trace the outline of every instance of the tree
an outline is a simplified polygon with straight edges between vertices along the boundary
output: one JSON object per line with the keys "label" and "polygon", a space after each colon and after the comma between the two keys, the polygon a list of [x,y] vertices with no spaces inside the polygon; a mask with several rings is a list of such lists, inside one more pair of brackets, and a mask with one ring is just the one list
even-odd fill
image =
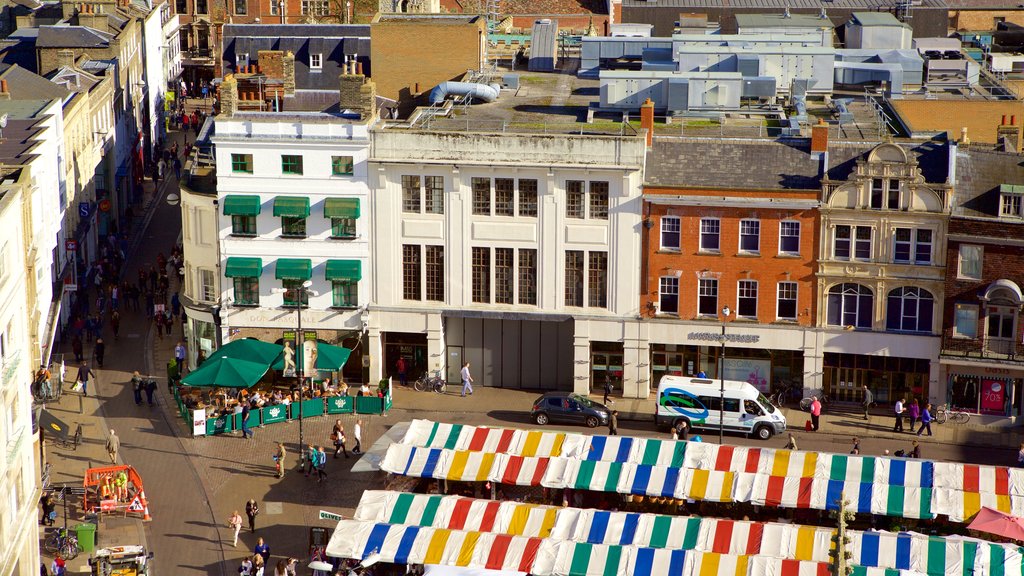
{"label": "tree", "polygon": [[839,509],[831,514],[837,521],[837,528],[831,540],[834,544],[829,553],[829,567],[831,576],[850,576],[853,572],[853,567],[850,562],[852,554],[846,550],[850,543],[850,538],[846,535],[847,523],[855,518],[855,513],[847,509],[850,503],[845,497],[845,493],[841,493],[838,501]]}

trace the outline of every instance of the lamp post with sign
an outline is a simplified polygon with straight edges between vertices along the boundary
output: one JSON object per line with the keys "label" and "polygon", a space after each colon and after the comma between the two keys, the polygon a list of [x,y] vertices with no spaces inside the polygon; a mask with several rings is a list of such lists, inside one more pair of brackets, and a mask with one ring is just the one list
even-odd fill
{"label": "lamp post with sign", "polygon": [[724,442],[724,393],[726,349],[726,323],[731,312],[730,307],[724,306],[721,311],[723,318],[721,329],[721,335],[719,340],[721,348],[720,351],[720,364],[719,368],[720,388],[720,408],[719,431],[719,443],[721,446]]}
{"label": "lamp post with sign", "polygon": [[[295,296],[297,319],[297,328],[295,336],[295,348],[293,354],[295,374],[299,384],[299,399],[298,403],[299,413],[299,439],[300,471],[305,465],[306,456],[304,440],[303,415],[304,389],[305,390],[303,369],[304,360],[300,353],[300,346],[304,345],[301,316],[301,310],[310,295],[319,296],[318,292],[309,289],[312,285],[311,280],[306,280],[296,289],[297,295]],[[287,289],[273,289],[274,293],[286,293],[292,291]]]}

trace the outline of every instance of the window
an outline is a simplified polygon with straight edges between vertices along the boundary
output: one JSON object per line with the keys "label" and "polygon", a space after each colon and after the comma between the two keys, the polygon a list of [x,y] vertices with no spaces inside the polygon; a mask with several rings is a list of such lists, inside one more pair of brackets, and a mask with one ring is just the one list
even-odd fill
{"label": "window", "polygon": [[282,216],[281,219],[282,231],[281,235],[284,237],[298,238],[302,238],[306,237],[306,218],[300,217],[288,217]]}
{"label": "window", "polygon": [[356,238],[356,219],[352,218],[331,218],[331,237],[337,239],[343,238],[347,239]]}
{"label": "window", "polygon": [[661,249],[666,250],[680,250],[681,244],[681,221],[679,217],[675,217],[665,216],[660,219],[661,231]]}
{"label": "window", "polygon": [[718,296],[718,279],[700,279],[698,289],[698,315],[705,316],[717,316],[718,310],[717,302]]}
{"label": "window", "polygon": [[514,296],[514,250],[509,248],[494,248],[494,259],[495,275],[494,279],[495,287],[495,303],[504,304],[512,304]]}
{"label": "window", "polygon": [[929,229],[918,229],[916,232],[915,257],[916,264],[930,264],[932,260],[932,231]]}
{"label": "window", "polygon": [[584,187],[585,183],[581,181],[566,181],[566,218],[581,219],[585,218],[584,191]]}
{"label": "window", "polygon": [[491,182],[489,178],[471,178],[471,184],[473,195],[473,215],[491,215]]}
{"label": "window", "polygon": [[1022,195],[1016,195],[1004,194],[1001,198],[1001,209],[1000,213],[1002,216],[1021,217],[1022,215]]}
{"label": "window", "polygon": [[421,255],[420,246],[416,245],[403,245],[403,298],[407,300],[421,300]]}
{"label": "window", "polygon": [[430,301],[444,301],[444,246],[426,246],[426,299]]}
{"label": "window", "polygon": [[496,178],[494,183],[495,187],[494,214],[497,216],[514,216],[514,188],[515,182],[513,179],[501,178]]}
{"label": "window", "polygon": [[332,175],[339,176],[349,176],[353,175],[353,166],[354,162],[352,156],[332,156]]}
{"label": "window", "polygon": [[595,182],[590,182],[590,200],[589,204],[590,210],[590,218],[607,220],[609,207],[609,186],[608,182],[599,181]]}
{"label": "window", "polygon": [[870,206],[873,209],[880,209],[883,207],[884,187],[884,180],[880,179],[872,179],[871,189]]}
{"label": "window", "polygon": [[840,225],[835,227],[833,252],[834,258],[839,259],[846,260],[850,258],[851,250],[851,227],[847,225]]}
{"label": "window", "polygon": [[1014,311],[1012,308],[992,307],[987,309],[987,333],[988,337],[996,339],[1012,339],[1014,335]]}
{"label": "window", "polygon": [[216,300],[217,296],[215,292],[215,276],[213,270],[203,269],[199,269],[200,289],[200,294],[203,301],[208,302],[212,302]]}
{"label": "window", "polygon": [[958,277],[964,279],[981,280],[983,271],[983,247],[979,245],[967,245],[963,244],[959,246],[959,264]]}
{"label": "window", "polygon": [[282,155],[282,170],[283,174],[298,175],[303,175],[303,162],[302,156],[296,155]]}
{"label": "window", "polygon": [[424,190],[425,196],[424,209],[427,214],[444,214],[444,178],[441,176],[426,176],[424,179]]}
{"label": "window", "polygon": [[332,282],[332,306],[338,308],[353,308],[358,306],[358,282],[353,280],[336,280]]}
{"label": "window", "polygon": [[304,281],[300,280],[282,280],[282,286],[285,290],[283,301],[283,305],[287,307],[307,307],[309,304],[309,291],[303,285]]}
{"label": "window", "polygon": [[235,0],[234,7],[235,5],[235,14],[240,15],[247,15],[247,0]]}
{"label": "window", "polygon": [[888,293],[886,330],[899,331],[924,332],[932,332],[934,301],[931,293],[924,289],[913,287],[896,288]]}
{"label": "window", "polygon": [[478,303],[490,303],[491,299],[490,280],[490,249],[485,247],[474,247],[472,250],[472,301]]}
{"label": "window", "polygon": [[270,0],[270,14],[275,16],[280,14],[279,13],[279,6],[277,0]]}
{"label": "window", "polygon": [[900,180],[892,179],[888,181],[887,208],[891,210],[898,210],[900,207]]}
{"label": "window", "polygon": [[901,263],[906,263],[911,261],[912,245],[912,236],[913,230],[908,228],[897,228],[894,235],[894,262]]}
{"label": "window", "polygon": [[[188,9],[187,7],[188,3],[187,0],[176,0],[175,5],[175,13],[178,14],[184,15],[188,13]],[[181,35],[183,39],[187,35]]]}
{"label": "window", "polygon": [[864,286],[852,283],[846,283],[833,286],[828,292],[827,301],[827,324],[831,326],[851,326],[855,328],[868,329],[872,328],[873,309],[873,296],[871,290]]}
{"label": "window", "polygon": [[233,173],[246,173],[250,174],[253,173],[253,156],[250,154],[235,154],[231,154],[232,170]]}
{"label": "window", "polygon": [[866,226],[857,226],[855,232],[856,234],[854,246],[854,254],[856,259],[861,260],[871,260],[871,228]]}
{"label": "window", "polygon": [[324,16],[328,14],[328,4],[327,0],[302,0],[301,5],[301,15]]}
{"label": "window", "polygon": [[195,10],[197,14],[208,14],[208,4],[207,0],[196,0],[196,6]]}
{"label": "window", "polygon": [[700,220],[700,250],[716,252],[720,250],[720,221],[717,219],[706,218]]}
{"label": "window", "polygon": [[420,176],[404,175],[402,177],[403,203],[403,212],[412,213],[419,213],[421,210]]}
{"label": "window", "polygon": [[747,318],[757,318],[758,285],[757,281],[749,280],[740,280],[738,286],[738,295],[737,316]]}
{"label": "window", "polygon": [[537,251],[534,249],[519,249],[518,254],[518,276],[519,280],[518,299],[518,304],[529,305],[537,305],[537,288],[536,281]]}
{"label": "window", "polygon": [[530,217],[537,217],[538,189],[538,184],[536,179],[521,179],[518,181],[519,191],[519,216]]}
{"label": "window", "polygon": [[581,251],[566,251],[565,256],[565,306],[582,307],[584,295],[584,253]]}
{"label": "window", "polygon": [[588,304],[590,307],[607,308],[608,281],[607,268],[607,252],[589,252],[589,285]]}
{"label": "window", "polygon": [[798,284],[795,282],[778,282],[777,295],[777,319],[782,320],[797,320],[797,302]]}
{"label": "window", "polygon": [[678,314],[679,310],[679,278],[672,276],[668,277],[661,277],[659,283],[659,311],[663,313]]}
{"label": "window", "polygon": [[953,334],[954,338],[966,338],[973,339],[977,337],[979,309],[978,305],[963,304],[955,303]]}
{"label": "window", "polygon": [[760,223],[756,220],[741,220],[740,225],[740,239],[739,248],[740,252],[749,253],[755,253],[759,252],[759,245]]}
{"label": "window", "polygon": [[310,53],[309,57],[309,66],[311,70],[318,70],[322,69],[322,53]]}
{"label": "window", "polygon": [[800,250],[800,223],[795,221],[781,221],[780,227],[779,254],[799,254]]}
{"label": "window", "polygon": [[232,229],[232,235],[239,236],[256,236],[256,217],[249,215],[231,215]]}

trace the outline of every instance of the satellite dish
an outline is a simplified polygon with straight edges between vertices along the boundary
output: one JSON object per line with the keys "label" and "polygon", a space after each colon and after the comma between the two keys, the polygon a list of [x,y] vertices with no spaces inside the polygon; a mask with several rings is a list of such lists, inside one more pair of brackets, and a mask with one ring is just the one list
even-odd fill
{"label": "satellite dish", "polygon": [[8,114],[4,113],[6,114],[0,115],[0,129],[5,128],[7,127],[8,121]]}

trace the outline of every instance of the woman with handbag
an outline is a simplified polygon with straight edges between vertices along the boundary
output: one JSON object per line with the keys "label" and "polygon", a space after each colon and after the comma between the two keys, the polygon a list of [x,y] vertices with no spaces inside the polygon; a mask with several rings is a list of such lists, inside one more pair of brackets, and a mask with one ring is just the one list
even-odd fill
{"label": "woman with handbag", "polygon": [[334,456],[337,460],[339,452],[344,454],[345,459],[349,458],[349,455],[345,445],[346,439],[343,427],[340,420],[337,419],[332,431],[331,439],[335,447]]}

